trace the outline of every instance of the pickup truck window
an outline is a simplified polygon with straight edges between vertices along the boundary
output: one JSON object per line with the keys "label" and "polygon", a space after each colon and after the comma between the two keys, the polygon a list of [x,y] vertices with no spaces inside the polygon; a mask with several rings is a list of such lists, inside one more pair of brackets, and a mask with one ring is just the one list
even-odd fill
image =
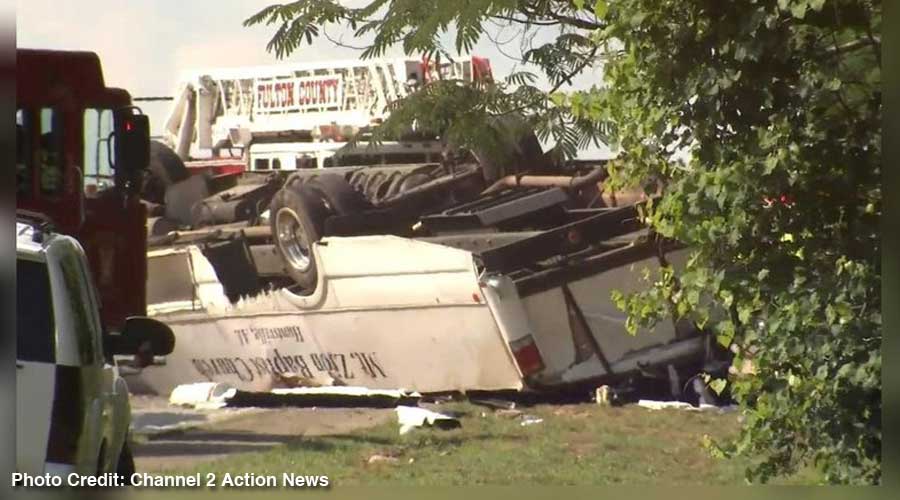
{"label": "pickup truck window", "polygon": [[17,197],[21,199],[33,197],[33,185],[32,176],[33,160],[32,137],[33,135],[31,113],[25,109],[18,109],[16,115],[16,168],[17,190]]}
{"label": "pickup truck window", "polygon": [[42,195],[56,196],[61,195],[64,189],[63,154],[63,114],[52,108],[42,108],[40,112],[40,139],[38,150],[38,159],[40,167],[39,182]]}
{"label": "pickup truck window", "polygon": [[22,361],[55,363],[55,352],[56,341],[50,283],[46,263],[17,259],[16,300],[17,360]]}
{"label": "pickup truck window", "polygon": [[66,295],[69,299],[72,316],[77,333],[77,343],[79,351],[79,358],[82,364],[88,365],[96,362],[101,352],[98,345],[98,333],[93,314],[96,306],[91,302],[91,297],[81,263],[75,254],[70,254],[60,260],[60,266],[67,291]]}
{"label": "pickup truck window", "polygon": [[113,187],[114,183],[114,173],[111,167],[111,163],[108,153],[112,148],[112,142],[107,148],[107,143],[113,130],[113,114],[111,109],[90,108],[85,110],[83,123],[84,139],[84,170],[86,195],[92,196],[100,191]]}

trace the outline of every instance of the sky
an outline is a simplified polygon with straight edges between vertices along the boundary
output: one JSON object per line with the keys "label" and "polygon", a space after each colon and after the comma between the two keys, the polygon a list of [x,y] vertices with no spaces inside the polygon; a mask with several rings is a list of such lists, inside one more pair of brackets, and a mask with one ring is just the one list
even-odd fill
{"label": "sky", "polygon": [[[16,23],[17,46],[24,48],[87,50],[96,52],[100,57],[107,86],[126,88],[133,97],[175,95],[180,72],[194,68],[227,67],[359,58],[359,51],[337,46],[324,39],[317,40],[312,46],[304,46],[282,61],[266,51],[266,45],[274,32],[271,26],[242,27],[242,21],[277,0],[17,0]],[[502,77],[523,66],[507,56],[521,57],[520,39],[512,29],[492,29],[492,38],[498,42],[508,42],[500,46],[484,37],[471,53],[490,59],[495,76]],[[170,102],[138,103],[150,117],[152,134],[158,134],[168,113]],[[599,66],[586,72],[576,79],[572,88],[587,88],[600,82],[601,72]],[[330,36],[350,44],[359,44],[349,29],[335,28],[327,30]],[[548,31],[538,34],[537,40],[551,40],[555,33]],[[396,47],[388,56],[403,56],[402,51]]]}

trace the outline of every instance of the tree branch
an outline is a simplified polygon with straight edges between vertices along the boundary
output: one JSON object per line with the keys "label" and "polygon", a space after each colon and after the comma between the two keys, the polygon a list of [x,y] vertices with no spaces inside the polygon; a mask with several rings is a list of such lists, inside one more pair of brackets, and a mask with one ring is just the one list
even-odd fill
{"label": "tree branch", "polygon": [[539,13],[533,10],[529,10],[526,5],[523,5],[518,9],[529,18],[541,19],[551,18],[560,23],[588,30],[594,30],[605,27],[603,25],[575,17],[559,14],[552,12]]}
{"label": "tree branch", "polygon": [[[545,98],[558,90],[565,83],[571,83],[571,79],[582,71],[589,64],[596,54],[598,47],[594,47],[590,54],[575,68],[561,79],[549,90],[543,93],[544,97]],[[537,104],[541,99],[536,99],[512,109],[498,114],[500,116],[516,113]]]}
{"label": "tree branch", "polygon": [[[826,52],[838,54],[845,52],[851,51],[870,46],[875,46],[876,48],[880,48],[880,40],[869,33],[867,38],[855,40],[839,45],[836,42],[825,49]],[[876,50],[876,55],[880,61],[880,54]]]}
{"label": "tree branch", "polygon": [[511,16],[499,15],[492,15],[491,17],[504,20],[527,25],[550,26],[559,25],[561,21],[543,21],[523,19],[516,18]]}
{"label": "tree branch", "polygon": [[[516,57],[506,52],[503,47],[524,34],[525,28],[522,28],[519,32],[513,35],[509,40],[502,42],[497,39],[487,30],[484,31],[485,36],[493,43],[494,43],[500,53],[507,58],[522,64],[524,63],[520,57]],[[497,37],[498,39],[500,34],[499,32]]]}
{"label": "tree branch", "polygon": [[323,26],[322,30],[322,34],[323,34],[325,38],[335,45],[340,47],[347,48],[354,50],[362,51],[367,49],[367,47],[362,47],[350,45],[342,42],[342,37],[340,40],[336,40],[330,36],[327,32],[326,28]]}
{"label": "tree branch", "polygon": [[550,17],[566,24],[580,28],[590,30],[595,30],[605,27],[603,25],[575,17],[566,16],[553,13],[549,13]]}

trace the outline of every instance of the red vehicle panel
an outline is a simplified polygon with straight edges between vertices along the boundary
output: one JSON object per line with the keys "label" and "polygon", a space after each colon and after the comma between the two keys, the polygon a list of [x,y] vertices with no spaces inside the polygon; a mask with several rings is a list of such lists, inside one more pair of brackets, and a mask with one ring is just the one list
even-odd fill
{"label": "red vehicle panel", "polygon": [[[117,130],[111,119],[115,110],[131,107],[131,97],[125,90],[105,87],[100,61],[96,53],[84,52],[19,49],[17,53],[17,208],[42,213],[52,220],[58,231],[77,237],[85,249],[102,301],[101,315],[106,329],[119,329],[127,316],[146,315],[145,283],[146,279],[146,211],[135,191],[122,186],[121,172],[145,169],[147,165],[123,165],[116,169],[111,168],[112,146],[116,140],[125,141],[124,133],[131,130],[131,123],[126,123],[127,131]],[[109,118],[108,136],[102,127],[104,118]],[[90,144],[85,144],[95,131],[96,138]],[[86,185],[86,178],[91,178],[91,185]]]}

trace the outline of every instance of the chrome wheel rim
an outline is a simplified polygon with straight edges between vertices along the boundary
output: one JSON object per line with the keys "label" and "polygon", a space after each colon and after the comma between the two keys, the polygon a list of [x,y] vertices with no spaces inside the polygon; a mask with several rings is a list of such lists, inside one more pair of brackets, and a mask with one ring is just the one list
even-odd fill
{"label": "chrome wheel rim", "polygon": [[290,266],[300,271],[305,271],[310,267],[311,259],[311,244],[309,240],[309,236],[305,231],[299,219],[299,216],[292,210],[288,208],[281,208],[276,215],[276,225],[278,245]]}

